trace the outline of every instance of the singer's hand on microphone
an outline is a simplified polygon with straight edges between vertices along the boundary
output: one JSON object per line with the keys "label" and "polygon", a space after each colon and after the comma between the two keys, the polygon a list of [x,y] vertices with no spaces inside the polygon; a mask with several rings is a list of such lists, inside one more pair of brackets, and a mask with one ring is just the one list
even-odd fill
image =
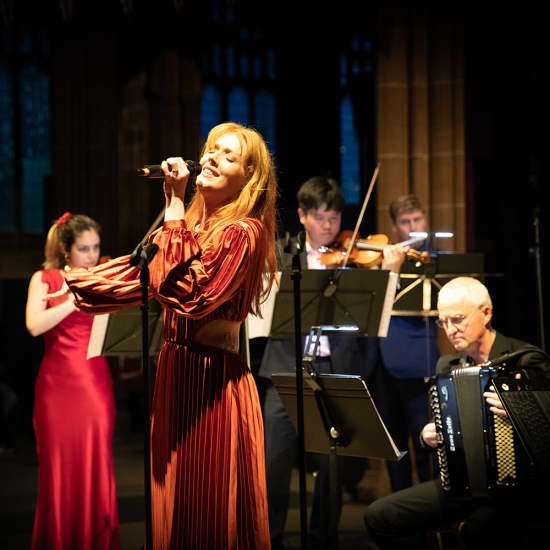
{"label": "singer's hand on microphone", "polygon": [[164,181],[164,189],[166,200],[165,220],[182,219],[184,214],[184,200],[185,192],[189,176],[189,171],[187,165],[181,157],[170,157],[162,162],[161,166],[165,176]]}

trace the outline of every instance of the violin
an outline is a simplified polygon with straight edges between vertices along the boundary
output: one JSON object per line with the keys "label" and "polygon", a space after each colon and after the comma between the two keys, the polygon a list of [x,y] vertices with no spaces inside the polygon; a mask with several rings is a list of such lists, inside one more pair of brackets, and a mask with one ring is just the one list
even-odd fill
{"label": "violin", "polygon": [[[360,267],[369,268],[379,264],[383,259],[383,251],[389,244],[389,239],[387,235],[381,234],[370,235],[365,239],[358,238],[355,242],[351,250],[349,250],[353,232],[349,230],[341,232],[334,243],[330,247],[326,247],[321,254],[321,262],[326,266],[342,266],[348,263],[352,263]],[[410,249],[406,254],[407,259],[418,264],[425,264],[430,262],[430,258],[427,251],[420,252],[414,249]],[[416,238],[398,244],[405,246],[423,240]]]}

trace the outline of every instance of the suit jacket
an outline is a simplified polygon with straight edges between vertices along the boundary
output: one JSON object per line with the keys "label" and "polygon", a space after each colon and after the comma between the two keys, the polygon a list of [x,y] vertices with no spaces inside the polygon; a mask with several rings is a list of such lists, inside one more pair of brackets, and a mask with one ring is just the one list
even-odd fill
{"label": "suit jacket", "polygon": [[[546,354],[539,348],[535,346],[518,339],[507,337],[495,330],[496,335],[489,354],[489,360],[493,360],[503,354],[520,350],[525,348],[532,349],[533,353],[527,353],[519,357],[517,364],[522,367],[537,368],[541,369],[548,375],[550,375],[550,360]],[[448,374],[451,370],[467,363],[473,364],[475,362],[465,354],[442,355],[437,364],[436,369],[437,374]]]}

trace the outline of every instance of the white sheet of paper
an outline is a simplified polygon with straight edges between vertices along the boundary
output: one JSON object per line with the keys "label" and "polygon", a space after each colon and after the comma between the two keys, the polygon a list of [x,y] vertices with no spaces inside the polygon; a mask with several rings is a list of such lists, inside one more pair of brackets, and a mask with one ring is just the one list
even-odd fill
{"label": "white sheet of paper", "polygon": [[94,316],[87,354],[87,359],[102,355],[105,337],[109,319],[109,314],[99,314]]}
{"label": "white sheet of paper", "polygon": [[[245,321],[247,325],[247,331],[249,339],[260,337],[268,337],[271,329],[275,300],[276,295],[278,291],[278,285],[274,283],[266,300],[260,307],[262,318],[252,314],[248,315]],[[278,277],[280,281],[281,272],[278,272]]]}
{"label": "white sheet of paper", "polygon": [[396,293],[398,280],[399,278],[397,273],[391,272],[389,274],[388,284],[386,289],[386,293],[379,326],[378,337],[387,337],[395,295]]}

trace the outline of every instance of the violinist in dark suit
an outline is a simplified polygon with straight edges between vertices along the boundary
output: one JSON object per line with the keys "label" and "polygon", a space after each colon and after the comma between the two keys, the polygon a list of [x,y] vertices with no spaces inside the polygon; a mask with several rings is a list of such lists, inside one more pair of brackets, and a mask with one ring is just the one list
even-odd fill
{"label": "violinist in dark suit", "polygon": [[[274,386],[268,384],[265,395],[264,414],[268,500],[272,549],[277,550],[284,548],[284,532],[289,502],[291,471],[297,460],[297,434]],[[306,234],[306,250],[300,256],[303,269],[325,269],[319,248],[333,243],[340,232],[342,212],[344,208],[344,200],[337,182],[328,177],[313,177],[305,182],[298,191],[298,215]],[[369,346],[367,338],[322,335],[315,364],[316,369],[322,373],[359,374],[365,379],[369,378],[372,365],[376,362],[377,346]],[[337,541],[331,540],[328,530],[329,526],[328,456],[316,454],[310,456],[318,473],[315,482],[315,490],[309,532],[311,549],[337,548]],[[295,354],[294,339],[268,339],[258,375],[270,380],[273,372],[295,372]],[[289,269],[291,265],[292,255],[282,252],[280,259],[280,270]],[[341,499],[338,505],[338,516],[341,510]]]}

